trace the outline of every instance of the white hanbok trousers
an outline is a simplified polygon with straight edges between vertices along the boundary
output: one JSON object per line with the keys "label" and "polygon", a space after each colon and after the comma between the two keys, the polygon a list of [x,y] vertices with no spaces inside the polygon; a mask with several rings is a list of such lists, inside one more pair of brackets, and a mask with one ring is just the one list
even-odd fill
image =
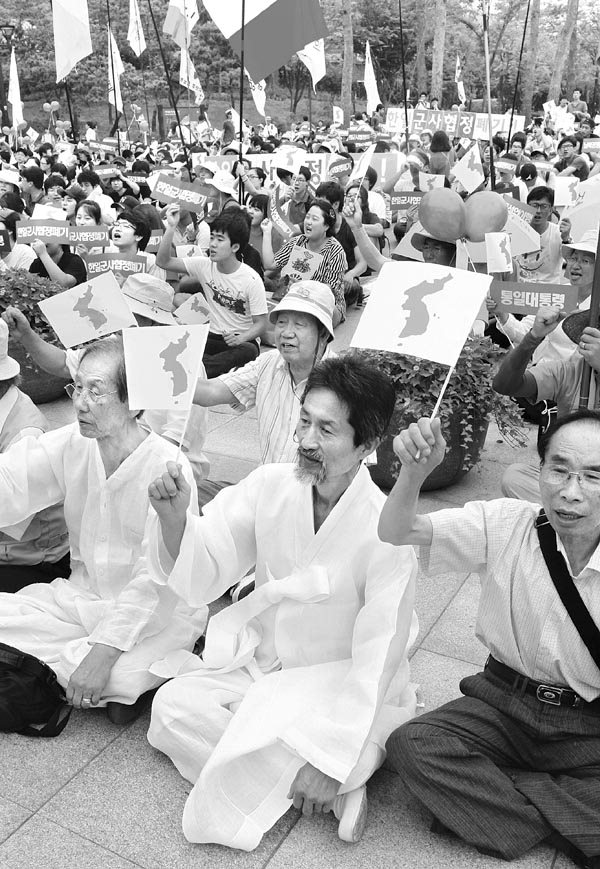
{"label": "white hanbok trousers", "polygon": [[[155,696],[148,738],[150,743],[169,757],[183,777],[194,785],[185,805],[182,826],[187,840],[197,843],[216,843],[248,851],[258,847],[262,837],[292,805],[288,793],[295,776],[306,761],[279,738],[281,731],[293,725],[300,710],[310,709],[312,701],[322,703],[323,691],[344,679],[350,668],[350,661],[275,672],[263,676],[256,667],[243,667],[228,673],[204,671],[189,672],[162,686]],[[341,794],[363,785],[385,759],[384,740],[373,733],[373,740],[366,743],[356,766],[340,789]],[[412,687],[407,686],[406,721],[415,713],[409,706]]]}
{"label": "white hanbok trousers", "polygon": [[[91,649],[89,636],[110,610],[114,602],[102,599],[64,579],[56,579],[50,584],[33,584],[14,594],[0,594],[0,639],[5,643],[40,658],[54,670],[62,687],[66,689],[71,675]],[[103,706],[112,701],[132,705],[141,694],[162,684],[165,679],[150,672],[150,667],[175,648],[192,649],[203,624],[201,618],[195,623],[174,613],[164,630],[142,640],[119,657],[112,669],[99,706]]]}

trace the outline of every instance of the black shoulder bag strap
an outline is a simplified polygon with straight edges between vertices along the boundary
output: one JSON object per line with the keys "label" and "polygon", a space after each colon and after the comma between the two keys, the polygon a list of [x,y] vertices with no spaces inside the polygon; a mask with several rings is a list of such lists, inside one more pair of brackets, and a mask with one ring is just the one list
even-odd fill
{"label": "black shoulder bag strap", "polygon": [[556,534],[542,509],[535,521],[541,550],[547,567],[560,598],[596,665],[600,668],[600,631],[592,618],[581,597],[573,581],[562,553],[558,552],[556,542]]}

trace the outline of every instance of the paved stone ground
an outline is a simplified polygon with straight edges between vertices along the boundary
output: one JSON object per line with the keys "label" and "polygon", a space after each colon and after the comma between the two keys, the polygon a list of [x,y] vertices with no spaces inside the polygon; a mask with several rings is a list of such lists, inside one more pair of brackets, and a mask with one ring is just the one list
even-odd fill
{"label": "paved stone ground", "polygon": [[[490,869],[503,864],[453,840],[430,834],[428,813],[407,795],[399,778],[384,766],[369,783],[369,819],[364,839],[355,847],[338,841],[333,815],[307,819],[290,809],[253,853],[236,852],[217,846],[195,846],[186,842],[181,831],[182,809],[190,788],[164,756],[154,751],[146,741],[148,713],[128,727],[112,726],[101,709],[87,712],[75,711],[65,733],[55,740],[34,740],[12,735],[0,736],[0,869],[125,869],[132,866],[147,869],[292,869],[337,869],[343,867],[423,869],[427,867]],[[459,679],[480,670],[487,654],[474,635],[479,582],[470,575],[452,575],[419,580],[417,604],[421,630],[412,654],[412,677],[420,686],[425,710],[431,709],[457,696]],[[237,481],[256,466],[258,454],[256,420],[252,415],[240,417],[221,407],[211,412],[207,449],[212,466],[211,478]],[[514,451],[499,438],[496,428],[491,425],[480,466],[452,488],[422,496],[422,510],[432,511],[476,498],[490,499],[499,495],[498,481],[504,466],[533,452],[533,447]],[[569,869],[570,861],[542,845],[511,865],[524,869]],[[55,427],[72,419],[67,399],[43,407]],[[335,342],[338,348],[346,346],[360,315],[354,308]]]}

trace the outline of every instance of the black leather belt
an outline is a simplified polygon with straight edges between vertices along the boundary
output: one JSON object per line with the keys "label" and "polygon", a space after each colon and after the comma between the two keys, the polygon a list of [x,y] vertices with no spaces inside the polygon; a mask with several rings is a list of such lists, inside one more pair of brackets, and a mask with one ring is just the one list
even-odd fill
{"label": "black leather belt", "polygon": [[575,692],[565,687],[548,685],[528,678],[510,667],[498,661],[491,654],[486,661],[485,669],[507,684],[516,692],[522,692],[532,695],[539,701],[550,705],[584,709],[600,715],[600,699],[591,702],[587,702]]}

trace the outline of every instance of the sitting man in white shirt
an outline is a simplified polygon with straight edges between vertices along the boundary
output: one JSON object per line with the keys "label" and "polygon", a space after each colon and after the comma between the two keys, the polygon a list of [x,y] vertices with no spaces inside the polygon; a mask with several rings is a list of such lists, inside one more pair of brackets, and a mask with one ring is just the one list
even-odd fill
{"label": "sitting man in white shirt", "polygon": [[[201,285],[210,314],[210,329],[203,359],[208,378],[214,378],[256,358],[259,353],[258,340],[267,328],[267,303],[263,282],[255,271],[237,258],[248,244],[250,233],[247,217],[238,209],[227,209],[212,222],[209,258],[199,257],[180,258],[171,256],[173,237],[180,218],[179,205],[168,205],[166,212],[166,228],[157,253],[157,262],[160,267],[196,278]],[[191,296],[181,293],[175,299],[180,305]]]}
{"label": "sitting man in white shirt", "polygon": [[[294,461],[297,451],[294,435],[300,413],[301,401],[307,378],[314,366],[327,355],[327,345],[334,339],[332,317],[335,304],[334,296],[328,286],[316,281],[302,281],[293,285],[285,296],[271,312],[269,318],[274,327],[273,335],[276,349],[268,351],[242,367],[209,380],[198,380],[193,403],[206,407],[227,403],[235,409],[244,412],[256,407],[262,463]],[[205,480],[198,484],[199,506],[203,507],[226,483]]]}
{"label": "sitting man in white shirt", "polygon": [[395,549],[378,541],[376,528],[384,498],[362,461],[376,448],[390,421],[395,404],[395,387],[379,369],[350,356],[322,361],[309,373],[297,427],[298,462],[260,466],[240,483],[219,493],[199,518],[186,516],[187,486],[173,463],[148,489],[160,519],[152,533],[152,567],[157,577],[195,605],[208,604],[255,566],[256,589],[246,597],[211,618],[202,659],[191,655],[170,656],[154,670],[161,675],[178,676],[156,693],[148,737],[151,744],[168,755],[192,786],[183,815],[183,833],[191,842],[214,842],[245,850],[255,849],[266,831],[294,804],[306,814],[333,810],[340,821],[338,835],[346,841],[358,841],[366,821],[366,781],[384,760],[383,743],[393,728],[415,714],[415,695],[409,680],[407,652],[418,628],[413,610],[416,561],[412,548]]}
{"label": "sitting man in white shirt", "polygon": [[[61,504],[55,504],[14,526],[0,530],[0,592],[14,592],[33,582],[49,582],[58,576],[68,576],[70,571],[68,535]],[[18,362],[8,355],[8,328],[5,322],[0,318],[0,455],[4,454],[15,444],[25,437],[38,437],[49,428],[47,420],[27,395],[18,388],[20,367]]]}
{"label": "sitting man in white shirt", "polygon": [[[580,867],[600,868],[600,693],[599,642],[583,639],[584,615],[600,625],[600,413],[581,411],[563,417],[539,444],[541,505],[507,499],[471,502],[460,508],[417,515],[418,494],[425,479],[442,462],[446,448],[438,420],[421,419],[395,438],[394,447],[403,467],[378,522],[381,539],[396,545],[419,545],[422,570],[443,580],[448,572],[477,572],[482,584],[475,634],[490,653],[483,671],[460,682],[461,697],[400,727],[386,743],[390,759],[409,789],[434,815],[433,831],[454,834],[486,854],[505,860],[515,859],[543,841],[567,853]],[[582,609],[571,617],[564,602],[569,588]]]}
{"label": "sitting man in white shirt", "polygon": [[[34,438],[24,438],[0,457],[0,527],[13,525],[54,504],[63,502],[71,553],[71,579],[57,578],[48,584],[33,584],[13,594],[0,594],[0,641],[37,657],[53,668],[70,704],[81,709],[108,705],[109,718],[115,723],[127,723],[141,712],[144,694],[164,681],[149,671],[152,664],[174,650],[191,650],[206,624],[207,608],[191,604],[168,584],[156,582],[147,567],[146,526],[150,510],[146,483],[164,468],[165,461],[181,458],[181,475],[193,491],[195,486],[190,465],[173,444],[137,424],[140,411],[129,410],[122,338],[112,335],[84,347],[73,384],[66,388],[73,402],[78,422]],[[193,497],[188,511],[198,512]]]}

